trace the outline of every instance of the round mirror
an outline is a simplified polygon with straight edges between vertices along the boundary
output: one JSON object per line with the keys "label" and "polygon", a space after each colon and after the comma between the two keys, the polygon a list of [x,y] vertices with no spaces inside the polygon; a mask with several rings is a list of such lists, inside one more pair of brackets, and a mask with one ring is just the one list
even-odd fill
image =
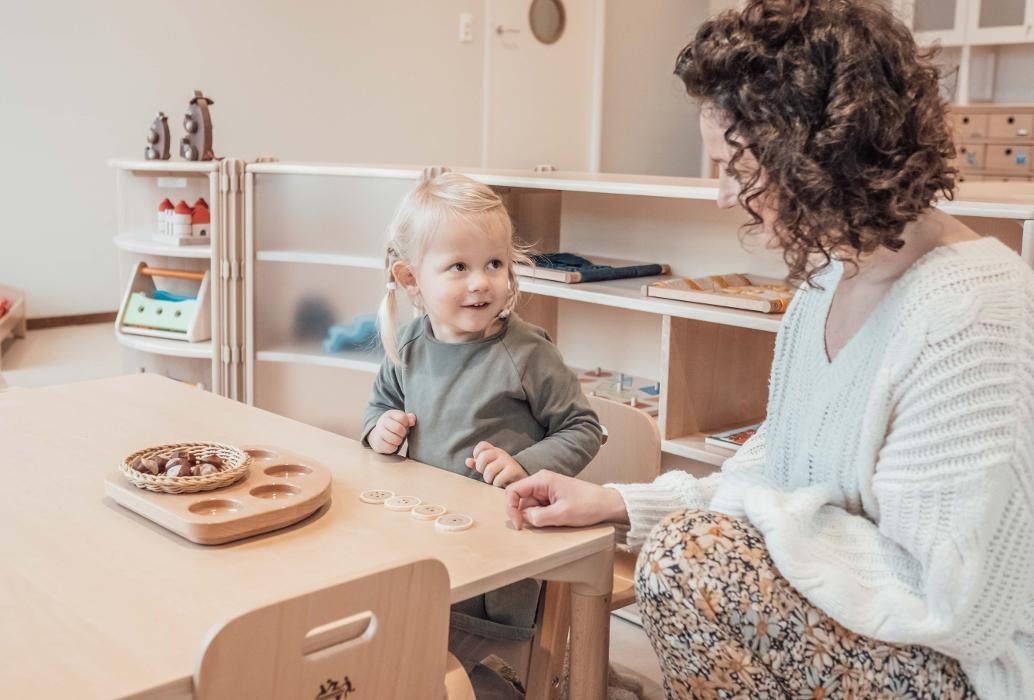
{"label": "round mirror", "polygon": [[561,0],[533,0],[529,12],[529,22],[531,30],[536,39],[545,44],[552,44],[559,40],[565,28],[565,11]]}

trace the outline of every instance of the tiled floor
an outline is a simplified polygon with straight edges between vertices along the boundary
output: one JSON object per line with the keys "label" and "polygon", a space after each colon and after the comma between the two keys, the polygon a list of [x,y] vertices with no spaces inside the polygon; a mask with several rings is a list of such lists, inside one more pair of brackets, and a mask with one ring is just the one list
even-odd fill
{"label": "tiled floor", "polygon": [[[88,380],[122,373],[120,350],[110,323],[30,331],[26,339],[19,339],[5,345],[2,360],[2,380],[12,387],[34,387]],[[663,695],[658,664],[647,639],[641,628],[627,621],[611,617],[611,660],[616,669],[623,673],[637,675],[643,683],[645,700],[661,700]]]}

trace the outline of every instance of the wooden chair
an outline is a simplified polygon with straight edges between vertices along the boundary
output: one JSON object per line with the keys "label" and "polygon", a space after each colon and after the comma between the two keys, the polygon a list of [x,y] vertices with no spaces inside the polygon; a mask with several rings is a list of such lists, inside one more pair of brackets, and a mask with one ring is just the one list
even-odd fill
{"label": "wooden chair", "polygon": [[[589,401],[607,430],[608,439],[596,457],[578,477],[597,484],[620,482],[650,482],[659,475],[661,466],[661,443],[657,422],[645,412],[617,402],[597,397],[589,397]],[[537,619],[527,676],[527,697],[546,700],[557,697],[570,624],[570,589],[569,584],[550,582],[545,585]],[[617,547],[614,559],[614,586],[611,598],[611,610],[617,610],[634,602],[634,570],[637,556],[626,548]]]}
{"label": "wooden chair", "polygon": [[425,559],[387,569],[252,610],[212,629],[207,639],[194,678],[195,697],[201,700],[269,700],[288,698],[343,700],[351,696],[359,698],[446,698],[450,700],[474,700],[471,684],[459,662],[447,652],[450,584],[447,571],[440,561]]}

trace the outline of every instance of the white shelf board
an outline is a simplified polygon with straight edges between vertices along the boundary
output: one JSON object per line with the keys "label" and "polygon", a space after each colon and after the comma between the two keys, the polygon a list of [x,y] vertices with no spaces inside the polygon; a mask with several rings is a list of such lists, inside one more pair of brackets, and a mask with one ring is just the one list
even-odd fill
{"label": "white shelf board", "polygon": [[206,245],[195,244],[179,246],[153,238],[149,231],[137,231],[118,234],[114,239],[115,247],[129,252],[179,258],[210,259],[212,250],[210,244]]}
{"label": "white shelf board", "polygon": [[110,159],[108,163],[110,167],[131,171],[163,173],[198,174],[206,174],[218,171],[218,161],[198,161],[158,160]]}
{"label": "white shelf board", "polygon": [[[718,180],[709,178],[687,178],[660,176],[574,172],[535,173],[524,170],[488,170],[472,168],[453,168],[458,172],[489,185],[566,191],[645,196],[711,201],[716,202],[718,194]],[[411,165],[360,165],[354,164],[273,162],[247,164],[246,170],[253,173],[319,175],[354,177],[374,177],[417,180],[422,173],[423,167]],[[962,188],[957,201],[938,201],[937,206],[952,215],[1021,220],[1034,219],[1034,205],[1022,197],[1015,198],[1007,194],[997,194],[988,202],[983,196],[973,200],[967,199],[966,188]]]}
{"label": "white shelf board", "polygon": [[119,343],[136,350],[149,353],[162,355],[192,358],[211,359],[213,355],[213,348],[211,340],[193,343],[187,341],[122,333],[116,329],[116,336]]}
{"label": "white shelf board", "polygon": [[340,353],[330,354],[323,352],[321,343],[313,342],[278,346],[265,350],[256,351],[256,359],[260,361],[315,365],[360,371],[375,374],[380,370],[384,355],[381,349],[372,350],[344,351]]}
{"label": "white shelf board", "polygon": [[384,270],[384,258],[338,254],[313,251],[295,250],[266,250],[256,252],[256,259],[260,261],[316,264]]}
{"label": "white shelf board", "polygon": [[715,447],[705,444],[705,434],[698,434],[662,441],[662,452],[667,453],[717,466],[721,466],[726,460],[735,454],[734,450]]}
{"label": "white shelf board", "polygon": [[768,314],[694,303],[643,296],[641,290],[643,285],[671,277],[659,276],[574,284],[521,277],[519,287],[522,292],[626,309],[770,332],[777,332],[782,320],[782,315]]}

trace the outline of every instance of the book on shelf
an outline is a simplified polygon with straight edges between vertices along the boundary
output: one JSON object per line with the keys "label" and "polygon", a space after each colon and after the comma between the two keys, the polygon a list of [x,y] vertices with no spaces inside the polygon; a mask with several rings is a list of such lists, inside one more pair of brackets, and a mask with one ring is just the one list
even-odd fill
{"label": "book on shelf", "polygon": [[750,425],[742,426],[706,436],[705,441],[706,445],[728,449],[737,450],[756,433],[761,424],[755,423]]}
{"label": "book on shelf", "polygon": [[794,288],[780,280],[750,274],[734,273],[698,278],[673,278],[652,283],[643,287],[643,294],[647,296],[715,305],[774,314],[784,313],[795,292]]}
{"label": "book on shelf", "polygon": [[662,275],[671,273],[668,265],[594,256],[591,259],[570,253],[550,253],[531,256],[533,265],[516,265],[516,272],[522,276],[561,282],[570,284]]}

